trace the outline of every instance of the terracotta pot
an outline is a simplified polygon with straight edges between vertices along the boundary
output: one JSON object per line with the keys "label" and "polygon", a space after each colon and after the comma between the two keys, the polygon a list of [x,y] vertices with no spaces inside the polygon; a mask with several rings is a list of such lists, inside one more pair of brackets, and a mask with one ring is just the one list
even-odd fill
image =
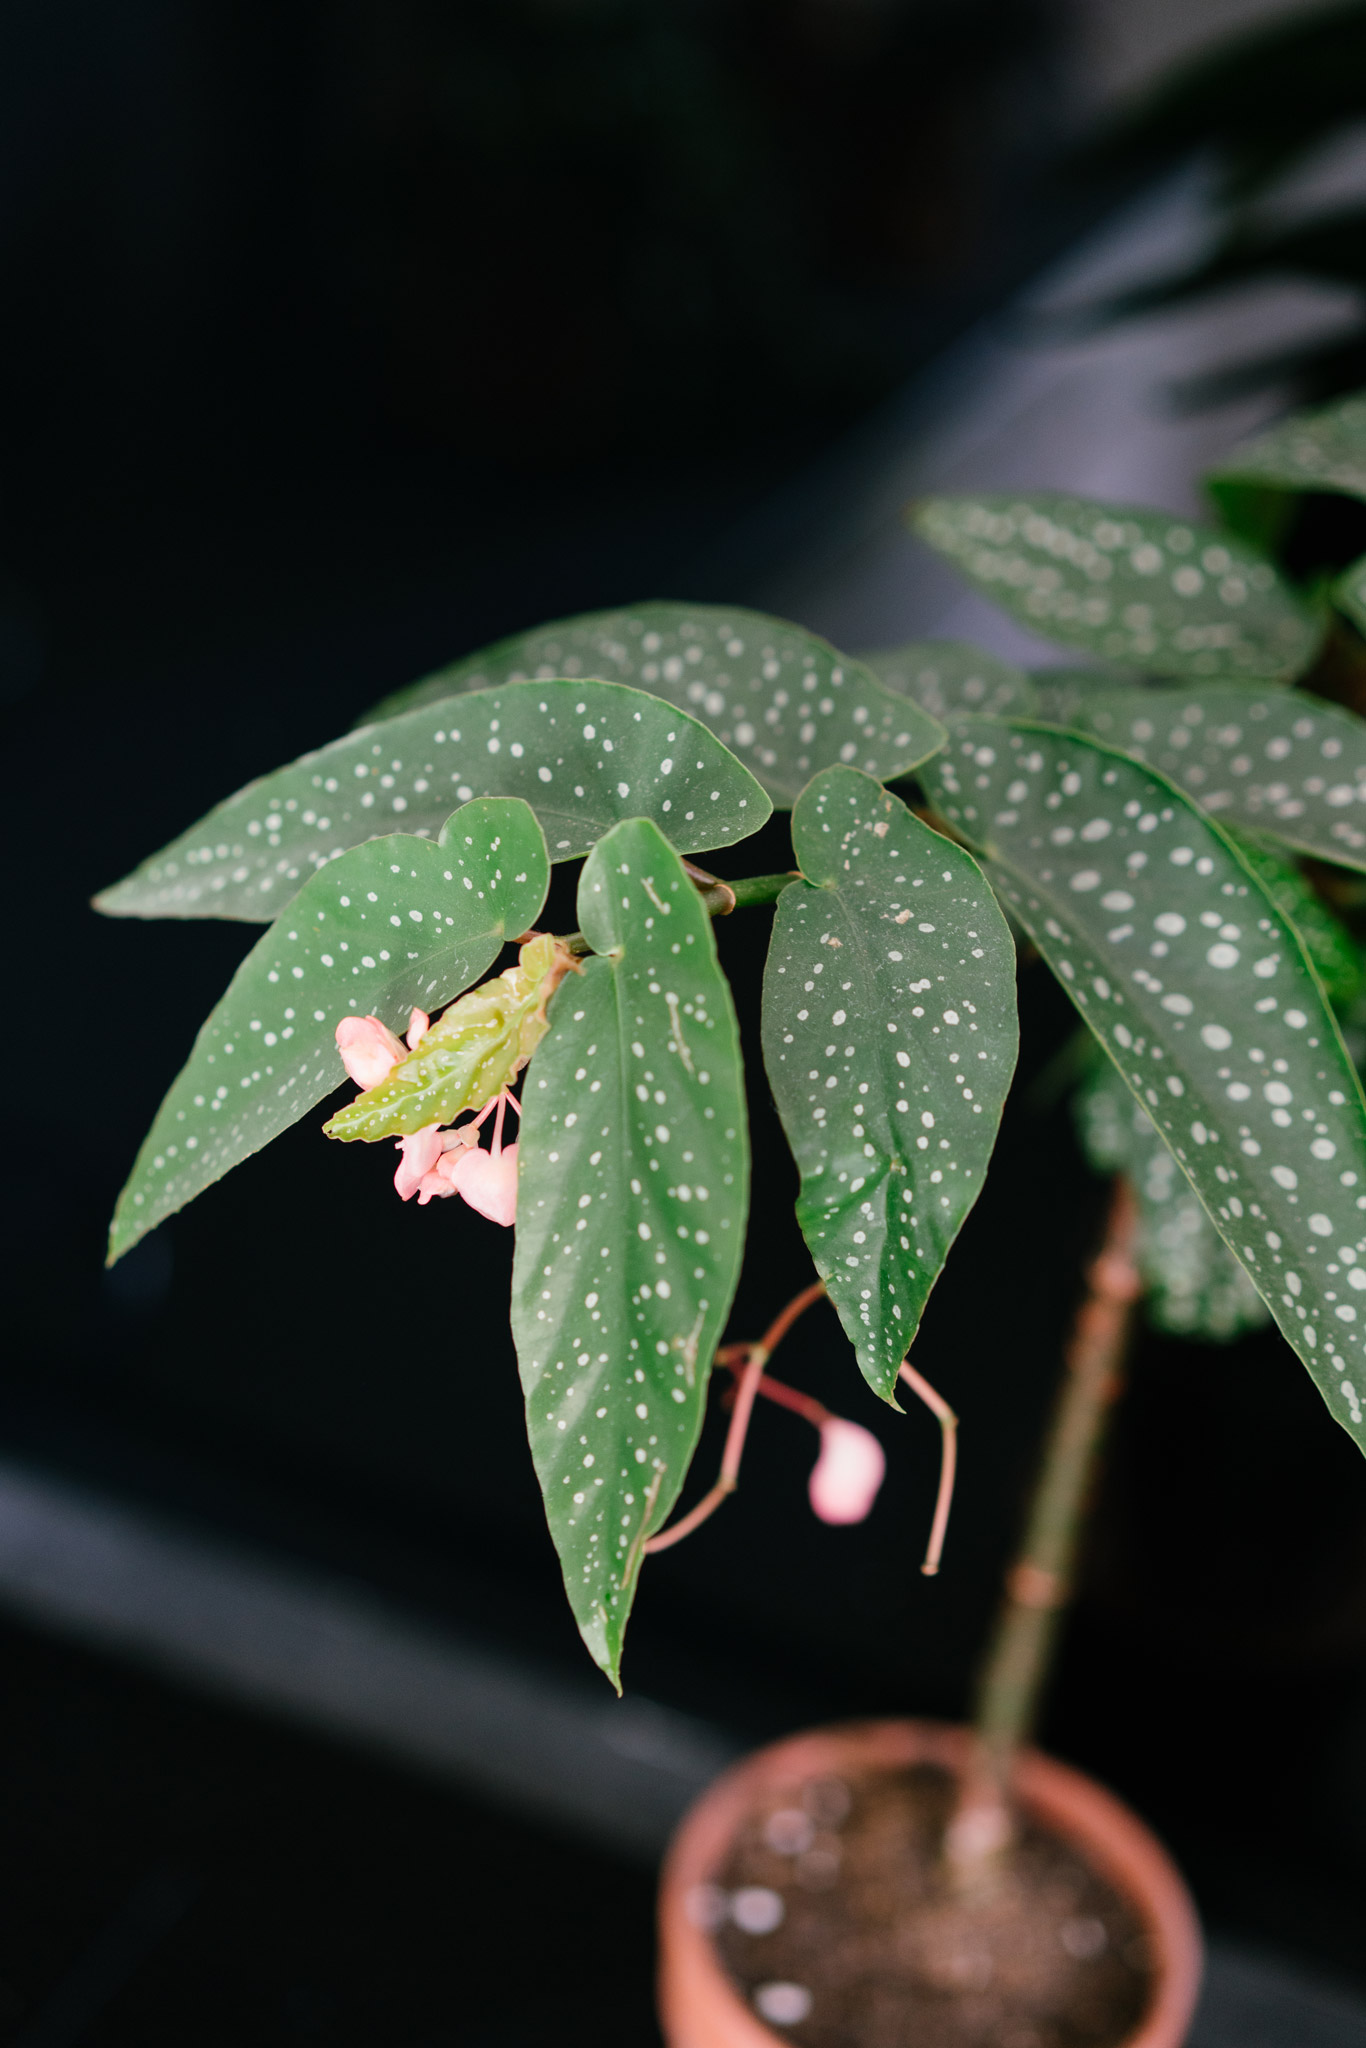
{"label": "terracotta pot", "polygon": [[[784,2037],[765,2026],[746,2005],[718,1961],[710,1937],[690,1921],[684,1905],[694,1886],[714,1879],[746,1814],[765,1796],[817,1777],[929,1762],[961,1774],[971,1739],[964,1727],[925,1721],[852,1723],[799,1735],[751,1755],[719,1778],[690,1810],[675,1836],[665,1863],[660,1891],[660,2016],[668,2048],[778,2048]],[[1202,1944],[1194,1906],[1178,1872],[1161,1846],[1134,1815],[1092,1780],[1032,1750],[1018,1760],[1017,1796],[1032,1815],[1070,1843],[1127,1899],[1144,1928],[1156,1966],[1149,2010],[1121,2048],[1180,2048],[1190,2023],[1202,1969]]]}

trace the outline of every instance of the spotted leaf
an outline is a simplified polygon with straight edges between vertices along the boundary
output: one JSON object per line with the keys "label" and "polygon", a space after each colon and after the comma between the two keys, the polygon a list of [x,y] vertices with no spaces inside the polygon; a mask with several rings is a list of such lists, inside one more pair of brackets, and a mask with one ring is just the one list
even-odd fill
{"label": "spotted leaf", "polygon": [[1057,666],[1032,669],[1029,673],[1035,701],[1035,716],[1049,723],[1065,726],[1074,724],[1087,705],[1098,696],[1130,692],[1144,687],[1142,678],[1107,669]]}
{"label": "spotted leaf", "polygon": [[858,770],[826,770],[804,791],[793,817],[794,845],[803,876],[780,896],[763,988],[763,1047],[770,1085],[802,1176],[797,1215],[809,1248],[871,1387],[890,1402],[927,1299],[962,1222],[980,1193],[1017,1053],[1014,944],[990,890],[972,856],[919,821],[900,801]]}
{"label": "spotted leaf", "polygon": [[1009,495],[928,499],[913,510],[913,526],[922,539],[953,560],[966,577],[1038,633],[1152,674],[1181,677],[1289,679],[1308,666],[1319,638],[1319,626],[1267,559],[1240,540],[1161,511],[1105,505],[1053,493],[1024,500]]}
{"label": "spotted leaf", "polygon": [[1366,1300],[1366,1104],[1327,1004],[1293,929],[1225,838],[1170,781],[1092,740],[1027,723],[982,721],[962,731],[929,779],[934,804],[983,855],[990,880],[1033,939],[1155,1123],[1216,1224],[1315,1380],[1336,1419],[1366,1448]]}
{"label": "spotted leaf", "polygon": [[745,768],[696,720],[646,693],[608,682],[551,680],[482,691],[454,704],[425,706],[378,728],[363,728],[246,787],[96,900],[98,908],[114,915],[269,918],[338,853],[398,825],[422,838],[438,829],[454,802],[481,796],[519,797],[532,807],[543,826],[552,862],[579,857],[622,816],[650,815],[683,853],[730,844],[757,830],[770,814],[771,804]]}
{"label": "spotted leaf", "polygon": [[884,778],[906,772],[942,744],[942,729],[918,707],[892,695],[869,669],[798,626],[741,608],[656,602],[568,619],[502,641],[386,699],[368,716],[379,719],[462,692],[529,676],[597,676],[639,687],[678,705],[706,724],[753,773],[777,805],[789,806],[816,770],[836,762],[849,762]]}
{"label": "spotted leaf", "polygon": [[1096,695],[1079,708],[1072,722],[1138,759],[1149,761],[1195,798],[1206,813],[1334,863],[1366,869],[1366,722],[1351,712],[1296,691],[1224,683],[1183,691],[1122,692]]}
{"label": "spotted leaf", "polygon": [[661,1526],[680,1491],[701,1427],[709,1371],[737,1281],[747,1216],[748,1148],[742,1066],[736,1021],[705,907],[658,828],[644,820],[620,824],[599,843],[585,865],[579,887],[579,922],[595,953],[561,984],[523,1090],[512,1321],[526,1398],[529,1439],[572,1609],[590,1653],[614,1683],[646,1539]]}
{"label": "spotted leaf", "polygon": [[1206,479],[1206,486],[1229,527],[1263,544],[1276,536],[1296,494],[1327,493],[1366,499],[1366,395],[1355,394],[1322,408],[1295,414],[1233,450]]}
{"label": "spotted leaf", "polygon": [[282,917],[258,939],[199,1033],[188,1061],[163,1101],[117,1205],[110,1235],[111,1263],[153,1228],[298,1120],[347,1078],[335,1041],[335,1027],[345,1015],[376,1015],[395,1032],[405,1027],[414,1006],[430,1010],[449,1001],[486,969],[506,941],[532,925],[544,902],[550,874],[543,833],[530,808],[515,799],[471,801],[451,818],[434,843],[396,834],[350,850],[307,883]]}
{"label": "spotted leaf", "polygon": [[1267,1309],[1244,1269],[1225,1245],[1161,1134],[1114,1067],[1104,1060],[1078,1091],[1075,1102],[1079,1135],[1090,1162],[1101,1172],[1127,1174],[1139,1209],[1135,1258],[1143,1280],[1149,1317],[1158,1328],[1189,1338],[1225,1342],[1268,1321]]}
{"label": "spotted leaf", "polygon": [[864,653],[861,659],[896,695],[911,698],[940,722],[965,714],[998,715],[1008,712],[1027,715],[1036,708],[1030,678],[1023,670],[967,643],[950,640],[930,640]]}

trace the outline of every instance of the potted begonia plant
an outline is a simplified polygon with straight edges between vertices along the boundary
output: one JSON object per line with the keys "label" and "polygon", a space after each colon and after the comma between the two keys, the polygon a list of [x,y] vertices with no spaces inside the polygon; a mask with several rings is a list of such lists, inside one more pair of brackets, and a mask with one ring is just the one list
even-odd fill
{"label": "potted begonia plant", "polygon": [[[734,1488],[754,1400],[767,1394],[815,1425],[811,1505],[832,1524],[865,1516],[884,1474],[872,1433],[773,1379],[768,1362],[795,1318],[826,1295],[876,1396],[923,1400],[942,1430],[941,1480],[923,1569],[939,1570],[954,1483],[955,1417],[912,1360],[923,1306],[984,1180],[1016,1059],[1016,955],[1050,968],[1078,1011],[1090,1057],[1072,1060],[1080,1130],[1112,1190],[972,1727],[887,1722],[802,1735],[741,1765],[705,1797],[680,1832],[662,1887],[662,2020],[673,2048],[774,2042],[1159,2048],[1182,2039],[1199,1979],[1199,1935],[1179,1878],[1145,1828],[1098,1787],[1026,1747],[1051,1644],[1069,1590],[1086,1488],[1138,1299],[1167,1326],[1217,1338],[1272,1317],[1342,1428],[1366,1446],[1366,1102],[1349,1049],[1362,982],[1345,871],[1366,872],[1366,564],[1303,558],[1309,499],[1366,496],[1366,398],[1296,418],[1231,456],[1209,484],[1223,524],[1051,495],[933,499],[912,509],[914,529],[1033,629],[1087,655],[1090,665],[1026,672],[960,643],[930,642],[850,660],[801,627],[735,608],[657,602],[563,621],[500,642],[386,700],[349,734],[246,787],[97,900],[113,916],[233,918],[265,923],[168,1092],[116,1208],[111,1260],[351,1079],[358,1087],[323,1127],[336,1140],[397,1145],[400,1197],[465,1202],[516,1231],[511,1310],[533,1462],[583,1642],[614,1685],[641,1569],[713,1513]],[[723,1341],[744,1249],[751,1173],[741,1046],[712,920],[772,910],[763,999],[764,1072],[801,1177],[797,1215],[817,1276],[757,1338]],[[693,860],[750,838],[776,809],[791,811],[791,864],[723,883]],[[714,1381],[731,1407],[720,1476],[672,1523]],[[553,863],[579,862],[576,930],[538,930]]]}

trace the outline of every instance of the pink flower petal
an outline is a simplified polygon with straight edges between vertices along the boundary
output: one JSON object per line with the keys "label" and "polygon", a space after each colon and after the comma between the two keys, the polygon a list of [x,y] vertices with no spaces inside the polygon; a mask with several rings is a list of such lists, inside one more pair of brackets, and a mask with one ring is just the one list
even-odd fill
{"label": "pink flower petal", "polygon": [[873,1505],[885,1473],[885,1454],[877,1438],[867,1428],[833,1416],[821,1425],[821,1450],[809,1481],[809,1498],[815,1514],[826,1523],[840,1525],[857,1523],[866,1518]]}
{"label": "pink flower petal", "polygon": [[[442,1155],[444,1134],[435,1123],[401,1140],[399,1148],[402,1156],[395,1174],[394,1185],[401,1199],[406,1201],[421,1193],[424,1182],[432,1175]],[[422,1206],[430,1197],[430,1190],[422,1199]],[[436,1192],[450,1192],[443,1188]]]}
{"label": "pink flower petal", "polygon": [[349,1076],[364,1091],[374,1087],[387,1078],[392,1068],[406,1054],[403,1044],[376,1016],[344,1017],[336,1027],[336,1043]]}
{"label": "pink flower petal", "polygon": [[430,1021],[427,1013],[415,1007],[412,1010],[406,1037],[406,1043],[410,1051],[415,1050],[418,1043],[428,1030]]}
{"label": "pink flower petal", "polygon": [[468,1204],[493,1221],[509,1227],[515,1221],[517,1197],[517,1143],[504,1147],[497,1157],[479,1147],[445,1155],[442,1161],[443,1174]]}

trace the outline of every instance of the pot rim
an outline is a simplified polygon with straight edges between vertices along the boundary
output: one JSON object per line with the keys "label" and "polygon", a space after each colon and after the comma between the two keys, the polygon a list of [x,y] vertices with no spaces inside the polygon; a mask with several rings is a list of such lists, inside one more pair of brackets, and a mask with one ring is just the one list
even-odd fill
{"label": "pot rim", "polygon": [[[742,1818],[759,1798],[813,1777],[852,1768],[898,1768],[914,1762],[935,1762],[961,1776],[971,1750],[972,1730],[959,1724],[904,1719],[853,1722],[802,1732],[743,1758],[720,1776],[688,1811],[673,1839],[663,1867],[659,1900],[661,2022],[670,2048],[777,2048],[785,2037],[764,2025],[749,2009],[723,1969],[708,1935],[690,1920],[685,1904],[692,1887],[715,1878]],[[1168,1854],[1147,1827],[1116,1797],[1085,1775],[1031,1748],[1018,1756],[1014,1790],[1027,1811],[1073,1844],[1123,1895],[1142,1923],[1154,1959],[1151,2000],[1138,2026],[1117,2048],[1180,2048],[1194,2009],[1204,1959],[1198,1920],[1186,1886]]]}

